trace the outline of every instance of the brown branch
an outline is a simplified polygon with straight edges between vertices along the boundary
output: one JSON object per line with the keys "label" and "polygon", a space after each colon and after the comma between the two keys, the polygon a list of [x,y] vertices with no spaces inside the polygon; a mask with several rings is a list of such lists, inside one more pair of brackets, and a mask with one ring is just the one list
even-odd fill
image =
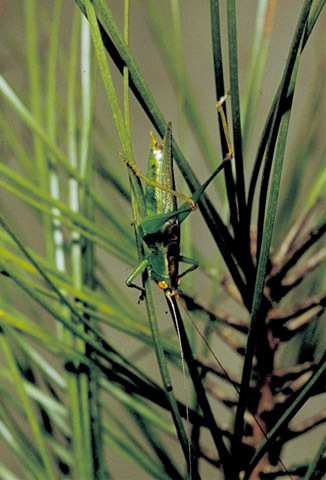
{"label": "brown branch", "polygon": [[295,426],[285,432],[282,436],[287,441],[295,438],[308,432],[312,430],[316,427],[326,422],[326,409],[308,419],[301,422]]}
{"label": "brown branch", "polygon": [[[287,388],[286,386],[286,394],[290,395],[297,392],[306,382],[308,382],[313,372],[307,372],[304,374],[296,380],[291,383]],[[318,382],[318,383],[310,392],[310,397],[324,393],[324,386],[323,382]]]}
{"label": "brown branch", "polygon": [[289,291],[299,284],[310,271],[320,265],[320,263],[324,261],[326,253],[324,249],[322,249],[316,254],[309,259],[304,264],[297,268],[295,272],[291,274],[289,272],[298,262],[307,250],[319,240],[326,231],[326,221],[318,227],[310,231],[298,245],[290,251],[288,256],[284,260],[283,265],[277,265],[273,268],[272,268],[267,280],[266,285],[268,288],[270,298],[274,301],[278,301],[284,297]]}
{"label": "brown branch", "polygon": [[290,269],[294,267],[301,258],[307,250],[319,240],[323,235],[326,231],[326,221],[318,227],[311,230],[296,247],[291,249],[288,255],[283,259],[283,263],[278,272],[273,273],[273,269],[272,271],[271,278],[276,279],[276,277],[278,282],[282,280]]}
{"label": "brown branch", "polygon": [[315,318],[320,318],[322,313],[325,309],[325,306],[316,306],[309,311],[303,314],[297,318],[292,320],[287,323],[286,327],[288,331],[296,333],[297,331],[301,329],[311,320]]}
{"label": "brown branch", "polygon": [[308,382],[311,377],[313,373],[313,371],[306,371],[299,377],[290,383],[283,391],[281,395],[290,395],[296,392],[304,385]]}
{"label": "brown branch", "polygon": [[317,201],[309,210],[298,216],[298,217],[283,240],[278,249],[272,257],[272,262],[273,266],[271,274],[272,277],[276,276],[282,268],[285,263],[287,262],[299,234],[303,229],[310,219],[314,211],[319,205]]}
{"label": "brown branch", "polygon": [[311,311],[301,316],[297,319],[291,321],[283,327],[279,337],[283,342],[288,341],[299,331],[307,325],[307,323],[313,319],[317,320],[321,318],[321,314],[323,313],[324,309],[318,309],[317,307]]}
{"label": "brown branch", "polygon": [[283,341],[290,340],[296,332],[302,328],[313,319],[321,316],[326,307],[326,296],[316,296],[293,305],[285,310],[271,309],[268,315],[267,320],[274,336],[281,339]]}
{"label": "brown branch", "polygon": [[309,272],[317,267],[325,261],[326,257],[326,248],[324,248],[319,251],[313,256],[308,259],[303,265],[291,274],[286,277],[282,283],[283,287],[288,291],[298,285]]}
{"label": "brown branch", "polygon": [[[288,475],[281,469],[277,466],[267,466],[261,473],[260,471],[260,476],[261,480],[274,480],[278,477],[288,478]],[[286,472],[291,475],[291,480],[299,480],[303,478],[306,473],[308,469],[309,465],[305,464],[306,465],[301,465],[297,467],[294,467]],[[315,474],[318,470],[322,476],[325,469],[326,463],[326,458],[322,458],[318,463],[316,467]],[[316,476],[313,478],[322,478]]]}
{"label": "brown branch", "polygon": [[316,296],[306,299],[291,306],[286,309],[281,310],[274,308],[269,311],[267,317],[267,322],[275,321],[284,323],[303,314],[311,309],[315,307],[321,307],[325,308],[326,304],[326,295]]}
{"label": "brown branch", "polygon": [[311,372],[315,366],[315,362],[304,362],[306,363],[299,364],[287,369],[282,369],[276,368],[273,373],[273,382],[275,382],[276,386],[284,385],[287,382],[295,380],[303,374],[307,372]]}
{"label": "brown branch", "polygon": [[[312,368],[302,369],[302,374],[287,385],[285,387],[283,383],[282,389],[280,392],[274,395],[274,404],[283,404],[289,396],[297,392],[304,385],[308,382],[311,377],[313,373],[313,369],[316,365],[312,365]],[[318,395],[319,393],[323,393],[323,386],[321,381],[316,388],[311,391],[311,396]],[[275,389],[275,384],[274,387]]]}

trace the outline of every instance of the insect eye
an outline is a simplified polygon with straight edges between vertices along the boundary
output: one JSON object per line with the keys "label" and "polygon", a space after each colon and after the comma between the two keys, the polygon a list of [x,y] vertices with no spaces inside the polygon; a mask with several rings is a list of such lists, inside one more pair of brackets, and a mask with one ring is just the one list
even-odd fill
{"label": "insect eye", "polygon": [[166,290],[168,287],[168,285],[166,281],[159,281],[158,284],[159,288],[164,289],[162,290]]}

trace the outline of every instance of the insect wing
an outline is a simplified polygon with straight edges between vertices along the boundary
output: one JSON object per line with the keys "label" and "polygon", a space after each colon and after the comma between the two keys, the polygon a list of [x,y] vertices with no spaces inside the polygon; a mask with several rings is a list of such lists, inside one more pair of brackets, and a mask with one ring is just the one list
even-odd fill
{"label": "insect wing", "polygon": [[[164,142],[162,164],[160,183],[174,190],[175,190],[175,181],[173,168],[172,145],[172,125],[170,121],[167,125],[166,132],[164,138]],[[168,192],[161,190],[162,207],[162,211],[157,213],[165,213],[172,212],[177,210],[177,201],[175,195]]]}
{"label": "insect wing", "polygon": [[[162,144],[158,144],[154,136],[152,134],[152,146],[148,160],[147,177],[158,184],[163,185],[169,188],[175,189],[172,160],[172,127],[171,123],[168,123]],[[162,214],[175,211],[177,208],[176,199],[174,195],[161,189],[154,185],[148,184],[146,186],[146,204],[147,216]]]}

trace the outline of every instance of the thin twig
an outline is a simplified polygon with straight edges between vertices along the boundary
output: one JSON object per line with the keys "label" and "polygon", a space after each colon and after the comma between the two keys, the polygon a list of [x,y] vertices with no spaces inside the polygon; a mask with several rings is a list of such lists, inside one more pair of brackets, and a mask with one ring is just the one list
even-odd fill
{"label": "thin twig", "polygon": [[292,338],[295,334],[312,320],[320,318],[326,307],[326,296],[316,297],[292,306],[285,311],[273,310],[269,315],[269,325],[275,338],[279,338],[283,341],[287,341]]}
{"label": "thin twig", "polygon": [[300,364],[296,365],[287,369],[275,369],[273,373],[273,382],[277,383],[277,387],[279,384],[283,385],[287,382],[295,380],[304,373],[309,372],[307,371],[312,371],[315,366],[315,362],[307,362]]}
{"label": "thin twig", "polygon": [[307,211],[298,216],[298,217],[292,226],[277,250],[273,256],[273,265],[272,276],[276,275],[286,262],[288,257],[290,256],[290,252],[292,251],[299,234],[310,220],[312,215],[316,209],[320,204],[316,203]]}
{"label": "thin twig", "polygon": [[310,247],[316,243],[324,234],[326,231],[326,221],[319,226],[320,227],[315,228],[308,232],[305,236],[300,243],[297,244],[295,248],[292,248],[290,254],[284,258],[281,268],[277,268],[277,273],[272,271],[269,277],[268,283],[278,285],[280,281],[282,281],[290,269],[294,267],[297,263]]}
{"label": "thin twig", "polygon": [[309,298],[297,303],[292,305],[288,308],[283,310],[275,309],[277,308],[272,309],[268,312],[267,323],[276,322],[284,323],[292,319],[300,316],[312,309],[316,307],[325,308],[326,304],[326,295],[321,295]]}
{"label": "thin twig", "polygon": [[294,287],[300,283],[307,274],[312,270],[316,268],[324,262],[326,258],[326,248],[323,248],[313,256],[308,259],[302,266],[290,275],[287,276],[282,283],[284,287],[288,289]]}
{"label": "thin twig", "polygon": [[325,309],[325,305],[324,307],[319,306],[321,307],[316,307],[308,312],[307,312],[299,317],[288,322],[285,326],[289,332],[293,332],[294,334],[301,329],[308,323],[313,319],[316,318],[316,319],[320,318],[322,313]]}

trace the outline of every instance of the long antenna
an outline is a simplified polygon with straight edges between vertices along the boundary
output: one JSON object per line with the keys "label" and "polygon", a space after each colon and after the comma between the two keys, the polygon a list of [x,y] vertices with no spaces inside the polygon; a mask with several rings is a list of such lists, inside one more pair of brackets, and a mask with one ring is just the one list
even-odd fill
{"label": "long antenna", "polygon": [[[168,301],[170,306],[170,310],[175,327],[177,334],[180,352],[184,388],[186,399],[186,418],[188,426],[190,426],[189,411],[189,392],[186,379],[185,359],[184,354],[181,337],[180,328],[174,304],[171,297],[173,293],[169,291],[166,292],[166,297]],[[191,437],[188,440],[188,464],[189,476],[190,480],[192,480],[192,468],[191,445]]]}

